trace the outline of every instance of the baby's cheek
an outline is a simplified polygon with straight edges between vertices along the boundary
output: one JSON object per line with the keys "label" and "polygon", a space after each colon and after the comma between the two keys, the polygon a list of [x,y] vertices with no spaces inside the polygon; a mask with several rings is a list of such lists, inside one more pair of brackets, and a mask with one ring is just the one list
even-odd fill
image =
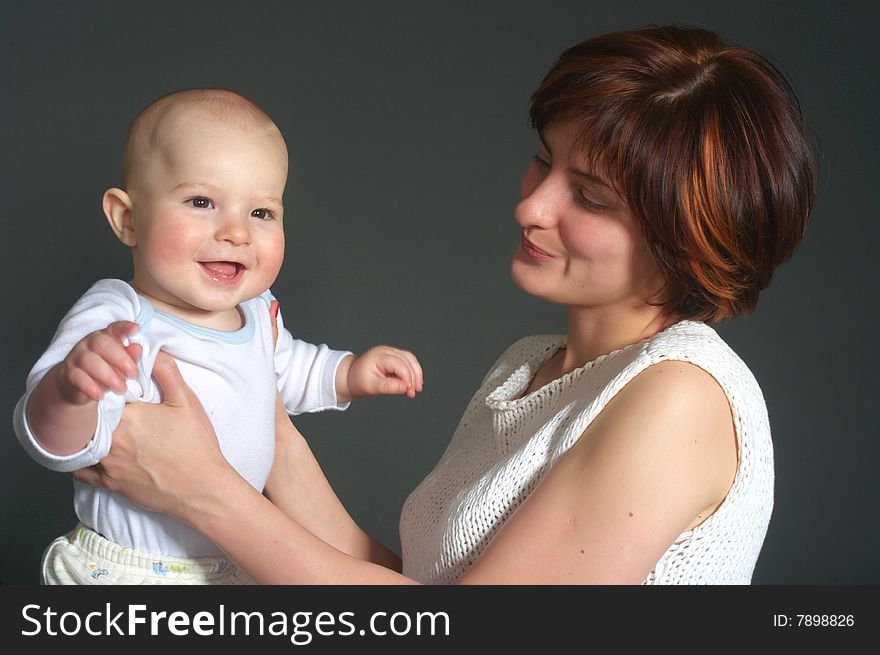
{"label": "baby's cheek", "polygon": [[263,275],[271,283],[277,277],[283,263],[284,255],[284,242],[283,237],[279,239],[274,239],[263,247],[260,256],[260,262]]}
{"label": "baby's cheek", "polygon": [[268,265],[267,268],[274,271],[273,278],[281,270],[281,266],[284,262],[284,233],[282,232],[280,236],[278,236],[272,240],[267,248]]}
{"label": "baby's cheek", "polygon": [[168,234],[170,235],[151,240],[150,247],[150,258],[156,263],[167,265],[173,265],[190,258],[192,253],[192,248],[183,234]]}

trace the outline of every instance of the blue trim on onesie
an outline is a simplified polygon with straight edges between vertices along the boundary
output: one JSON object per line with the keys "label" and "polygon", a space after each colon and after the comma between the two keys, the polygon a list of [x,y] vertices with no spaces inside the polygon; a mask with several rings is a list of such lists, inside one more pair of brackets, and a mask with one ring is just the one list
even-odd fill
{"label": "blue trim on onesie", "polygon": [[232,332],[222,331],[193,324],[168,313],[154,309],[147,299],[139,295],[141,303],[141,310],[136,320],[141,327],[141,333],[145,333],[154,316],[176,326],[194,336],[234,345],[247,343],[252,337],[255,331],[254,320],[250,310],[245,304],[238,305],[244,317],[244,325],[239,330]]}
{"label": "blue trim on onesie", "polygon": [[147,331],[152,321],[154,311],[152,306],[143,296],[137,295],[140,302],[140,310],[135,320],[135,322],[139,325],[141,334],[145,334]]}

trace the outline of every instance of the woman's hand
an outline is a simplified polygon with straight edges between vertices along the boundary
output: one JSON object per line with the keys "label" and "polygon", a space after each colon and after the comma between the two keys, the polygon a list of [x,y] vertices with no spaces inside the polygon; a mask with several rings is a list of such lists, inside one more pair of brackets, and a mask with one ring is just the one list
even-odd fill
{"label": "woman's hand", "polygon": [[[218,545],[256,582],[279,584],[399,583],[408,581],[385,566],[400,567],[397,557],[371,540],[348,518],[329,531],[342,548],[353,551],[349,555],[312,534],[239,476],[223,457],[211,424],[195,394],[187,387],[173,359],[160,351],[152,372],[163,393],[162,404],[129,403],[115,432],[110,453],[98,465],[74,472],[75,479],[117,492],[149,510],[162,512],[188,523]],[[280,502],[292,491],[309,490],[325,509],[337,501],[304,442],[280,408],[279,421],[283,416],[279,448],[280,461],[273,468],[274,487]],[[336,515],[345,514],[340,504]]]}
{"label": "woman's hand", "polygon": [[148,509],[169,514],[187,522],[189,510],[198,506],[199,499],[212,494],[212,490],[222,489],[224,476],[237,474],[223,457],[212,426],[198,399],[184,381],[172,356],[159,352],[152,372],[161,389],[164,400],[161,404],[131,403],[126,406],[120,423],[113,435],[113,442],[109,455],[97,465],[77,471],[73,474],[76,480],[122,494],[134,502]]}

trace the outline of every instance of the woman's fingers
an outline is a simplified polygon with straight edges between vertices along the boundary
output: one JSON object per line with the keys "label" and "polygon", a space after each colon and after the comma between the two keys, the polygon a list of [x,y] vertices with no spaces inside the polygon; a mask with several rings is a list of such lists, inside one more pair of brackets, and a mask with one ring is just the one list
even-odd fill
{"label": "woman's fingers", "polygon": [[73,478],[78,481],[93,486],[101,486],[102,479],[98,468],[99,464],[94,466],[80,469],[73,472]]}
{"label": "woman's fingers", "polygon": [[280,307],[280,303],[276,300],[272,300],[270,304],[270,310],[271,322],[273,338],[273,345],[277,346],[278,334],[279,334],[278,329],[277,320]]}
{"label": "woman's fingers", "polygon": [[173,357],[160,350],[155,361],[152,374],[160,388],[164,404],[176,406],[183,406],[196,399],[192,391],[185,382]]}

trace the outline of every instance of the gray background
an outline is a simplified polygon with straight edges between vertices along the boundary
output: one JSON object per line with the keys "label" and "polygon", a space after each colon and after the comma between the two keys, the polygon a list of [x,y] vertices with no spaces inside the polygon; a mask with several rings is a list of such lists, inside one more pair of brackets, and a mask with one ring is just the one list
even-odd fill
{"label": "gray background", "polygon": [[[776,449],[777,504],[753,581],[766,584],[877,584],[880,580],[876,469],[876,350],[868,332],[876,317],[878,86],[875,51],[879,18],[871,3],[793,2],[533,2],[160,2],[6,3],[0,9],[3,268],[7,297],[2,322],[1,414],[10,417],[28,370],[47,344],[61,316],[95,279],[130,276],[130,255],[112,236],[99,209],[101,193],[117,183],[121,140],[131,118],[156,96],[182,87],[234,87],[263,106],[286,135],[293,162],[285,200],[288,247],[283,271],[274,288],[294,333],[302,339],[360,351],[380,342],[409,348],[419,355],[426,373],[425,391],[418,399],[382,398],[357,402],[349,411],[297,418],[338,493],[363,528],[396,550],[400,504],[438,459],[486,368],[506,346],[523,335],[564,330],[563,309],[527,297],[508,280],[508,262],[520,238],[512,217],[520,176],[535,148],[526,120],[527,97],[562,49],[592,35],[652,23],[690,23],[712,28],[736,43],[770,54],[789,75],[822,148],[816,209],[804,245],[778,273],[753,317],[722,325],[719,330],[755,372],[768,402]],[[7,419],[2,448],[0,581],[34,584],[42,547],[74,524],[69,478],[41,469],[22,454]]]}

